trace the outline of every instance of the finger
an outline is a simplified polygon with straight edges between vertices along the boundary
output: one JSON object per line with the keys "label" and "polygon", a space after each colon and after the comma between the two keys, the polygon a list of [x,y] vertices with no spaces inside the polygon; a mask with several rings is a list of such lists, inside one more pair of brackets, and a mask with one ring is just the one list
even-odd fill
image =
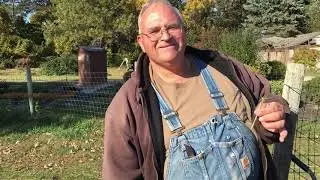
{"label": "finger", "polygon": [[279,131],[280,136],[279,139],[280,142],[284,142],[286,137],[287,137],[288,133],[289,132],[285,129],[283,129]]}
{"label": "finger", "polygon": [[262,115],[264,116],[259,117],[259,121],[262,122],[278,121],[284,119],[284,113],[281,111],[275,111],[277,112],[272,112],[268,114]]}
{"label": "finger", "polygon": [[270,103],[265,103],[261,104],[258,106],[256,111],[255,112],[256,115],[259,116],[263,116],[263,115],[271,113],[276,111],[280,111],[284,112],[284,108],[283,105],[277,102],[272,102]]}
{"label": "finger", "polygon": [[278,120],[280,121],[266,122],[261,122],[262,126],[266,129],[270,131],[274,131],[275,132],[278,130],[283,129],[285,126],[285,120]]}

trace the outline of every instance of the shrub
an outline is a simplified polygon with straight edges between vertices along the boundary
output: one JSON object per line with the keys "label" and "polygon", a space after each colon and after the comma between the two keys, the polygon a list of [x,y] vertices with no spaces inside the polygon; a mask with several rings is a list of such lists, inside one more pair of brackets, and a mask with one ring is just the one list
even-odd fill
{"label": "shrub", "polygon": [[284,79],[286,71],[286,65],[278,61],[269,61],[268,63],[267,61],[267,66],[268,64],[271,68],[271,69],[270,73],[266,75],[267,79],[272,80],[277,80]]}
{"label": "shrub", "polygon": [[273,94],[278,95],[282,95],[283,85],[283,81],[281,80],[272,80],[274,81],[270,81],[271,85],[271,90]]}
{"label": "shrub", "polygon": [[295,50],[293,57],[293,62],[303,64],[310,67],[314,67],[316,63],[318,57],[319,59],[320,55],[319,51],[311,49],[304,48],[300,48],[300,49]]}
{"label": "shrub", "polygon": [[4,57],[0,55],[0,63],[1,69],[14,68],[16,65],[16,59],[13,57]]}
{"label": "shrub", "polygon": [[268,63],[264,62],[257,62],[259,63],[255,63],[257,64],[253,66],[256,71],[254,71],[266,77],[271,73],[271,68],[272,68]]}
{"label": "shrub", "polygon": [[124,58],[122,58],[122,57],[119,53],[115,53],[107,52],[107,66],[110,67],[119,67]]}
{"label": "shrub", "polygon": [[239,31],[234,31],[228,32],[226,31],[221,33],[218,38],[216,46],[217,50],[218,50],[237,59],[238,60],[248,65],[255,65],[258,58],[258,54],[259,48],[257,44],[256,37],[249,33],[244,31],[238,30]]}
{"label": "shrub", "polygon": [[320,84],[320,77],[316,77],[309,81],[304,82],[302,91],[302,95],[306,97],[301,98],[306,102],[311,103],[320,103],[320,90],[319,92]]}
{"label": "shrub", "polygon": [[59,75],[74,74],[78,71],[77,58],[75,55],[68,55],[64,56],[56,57],[53,56],[45,58],[46,60],[46,62],[40,65],[42,72],[46,75]]}

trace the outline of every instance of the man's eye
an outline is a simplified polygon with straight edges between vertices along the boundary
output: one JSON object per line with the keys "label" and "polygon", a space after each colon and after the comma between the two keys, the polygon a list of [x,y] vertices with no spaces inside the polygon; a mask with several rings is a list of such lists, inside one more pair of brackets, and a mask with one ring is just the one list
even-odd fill
{"label": "man's eye", "polygon": [[149,34],[154,35],[159,33],[161,31],[159,30],[153,30],[149,32]]}
{"label": "man's eye", "polygon": [[179,29],[179,26],[177,25],[172,25],[168,27],[168,30],[172,30]]}

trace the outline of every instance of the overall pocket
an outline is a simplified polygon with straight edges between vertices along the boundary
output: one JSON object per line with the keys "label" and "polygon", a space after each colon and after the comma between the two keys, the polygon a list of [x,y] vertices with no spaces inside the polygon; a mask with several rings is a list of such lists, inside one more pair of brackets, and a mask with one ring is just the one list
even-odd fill
{"label": "overall pocket", "polygon": [[[227,179],[233,179],[240,180],[246,179],[249,177],[251,169],[251,163],[248,157],[246,148],[243,143],[243,138],[241,137],[237,139],[229,142],[214,142],[212,143],[202,151],[201,150],[197,150],[198,153],[193,157],[187,158],[185,151],[183,156],[178,162],[179,166],[172,164],[171,168],[176,168],[171,170],[175,176],[171,176],[171,179],[184,179],[188,180],[201,179],[220,180]],[[177,168],[181,167],[181,169]]]}

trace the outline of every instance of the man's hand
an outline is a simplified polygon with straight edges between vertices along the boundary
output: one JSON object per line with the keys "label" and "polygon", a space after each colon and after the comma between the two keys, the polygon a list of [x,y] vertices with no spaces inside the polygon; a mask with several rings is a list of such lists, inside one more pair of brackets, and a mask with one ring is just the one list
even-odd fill
{"label": "man's hand", "polygon": [[285,115],[284,106],[281,104],[277,102],[271,102],[269,103],[263,103],[258,106],[255,111],[256,116],[258,116],[261,123],[264,128],[272,132],[279,133],[280,136],[279,139],[280,142],[284,142],[284,140],[286,137],[288,133],[286,129],[285,128]]}

